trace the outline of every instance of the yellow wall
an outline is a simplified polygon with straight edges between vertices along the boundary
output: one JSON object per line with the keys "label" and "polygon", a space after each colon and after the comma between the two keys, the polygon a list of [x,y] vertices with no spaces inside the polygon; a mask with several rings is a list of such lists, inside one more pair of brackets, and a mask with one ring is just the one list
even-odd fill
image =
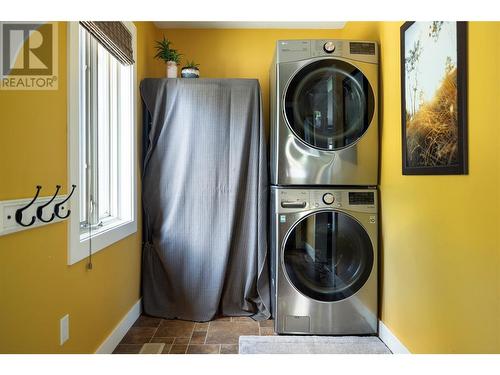
{"label": "yellow wall", "polygon": [[158,40],[163,36],[172,41],[174,48],[179,49],[184,56],[181,65],[188,59],[200,63],[200,74],[202,78],[257,78],[261,84],[264,117],[267,129],[268,125],[269,105],[269,71],[273,56],[276,41],[282,39],[298,39],[345,38],[372,40],[378,40],[378,22],[349,22],[342,30],[260,29],[167,29],[158,31]]}
{"label": "yellow wall", "polygon": [[[157,30],[151,23],[138,22],[138,78],[164,76],[164,64],[150,59],[154,55],[153,40],[165,35],[185,56],[200,63],[202,77],[258,78],[262,88],[265,120],[268,118],[268,73],[276,39],[333,38],[368,39],[381,42],[381,228],[381,319],[412,352],[500,352],[500,256],[499,249],[500,221],[498,217],[500,190],[499,122],[498,105],[500,101],[498,85],[492,83],[500,81],[500,23],[469,23],[469,176],[401,176],[401,127],[400,122],[399,23],[350,22],[341,30]],[[139,297],[140,253],[140,236],[136,233],[94,256],[94,270],[86,271],[84,261],[72,266],[66,266],[67,240],[66,222],[0,237],[0,352],[93,352]],[[0,92],[0,200],[30,197],[36,183],[48,187],[67,182],[66,67],[66,25],[61,23],[59,33],[59,91]],[[61,348],[58,342],[59,318],[70,313],[70,340]],[[16,154],[21,144],[23,152]]]}
{"label": "yellow wall", "polygon": [[[140,297],[140,232],[130,236],[99,252],[93,258],[94,269],[87,272],[84,260],[72,266],[67,266],[67,223],[63,222],[0,237],[0,353],[93,353]],[[0,200],[32,197],[35,185],[40,184],[44,187],[43,193],[48,196],[57,183],[67,186],[67,58],[66,54],[67,28],[65,23],[59,23],[59,89],[55,91],[0,91]],[[156,75],[158,64],[152,62],[150,57],[152,52],[151,42],[157,29],[150,23],[137,23],[138,39],[138,78]],[[70,338],[64,346],[59,346],[59,318],[70,313]]]}
{"label": "yellow wall", "polygon": [[500,353],[500,286],[499,282],[500,258],[499,238],[500,232],[499,200],[500,146],[499,83],[500,23],[470,22],[469,27],[468,61],[469,109],[468,123],[469,135],[469,176],[403,176],[401,171],[400,68],[399,28],[402,23],[382,23],[380,28],[382,77],[381,183],[382,227],[382,320],[410,351],[418,353]]}

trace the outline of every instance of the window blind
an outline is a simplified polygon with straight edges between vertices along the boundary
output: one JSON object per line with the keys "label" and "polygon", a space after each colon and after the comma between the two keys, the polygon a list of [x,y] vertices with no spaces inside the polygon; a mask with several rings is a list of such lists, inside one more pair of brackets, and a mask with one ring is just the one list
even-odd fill
{"label": "window blind", "polygon": [[134,64],[132,41],[132,36],[128,29],[122,22],[112,21],[101,22],[85,21],[80,21],[80,23],[95,39],[124,65],[130,65]]}

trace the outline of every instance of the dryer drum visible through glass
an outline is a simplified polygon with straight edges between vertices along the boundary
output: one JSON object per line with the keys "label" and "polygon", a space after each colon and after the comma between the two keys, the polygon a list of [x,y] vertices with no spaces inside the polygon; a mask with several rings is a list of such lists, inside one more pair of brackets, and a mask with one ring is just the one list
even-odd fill
{"label": "dryer drum visible through glass", "polygon": [[361,138],[368,128],[374,115],[374,93],[367,79],[360,70],[350,63],[337,59],[321,59],[302,67],[292,78],[285,91],[283,108],[285,117],[291,129],[303,142],[312,147],[325,150],[338,150],[353,144]]}
{"label": "dryer drum visible through glass", "polygon": [[327,302],[339,301],[349,297],[362,288],[370,275],[373,265],[373,248],[369,237],[363,227],[358,221],[346,214],[335,211],[321,211],[305,217],[296,224],[290,231],[283,245],[283,261],[287,276],[291,284],[301,293],[307,297],[320,301]]}

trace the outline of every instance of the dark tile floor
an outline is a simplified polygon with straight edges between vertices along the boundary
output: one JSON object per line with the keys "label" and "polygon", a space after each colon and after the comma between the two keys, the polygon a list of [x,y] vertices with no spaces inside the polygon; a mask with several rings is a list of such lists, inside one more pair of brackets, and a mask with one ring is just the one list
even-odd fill
{"label": "dark tile floor", "polygon": [[271,320],[257,322],[247,317],[222,317],[209,322],[201,323],[179,320],[168,320],[142,315],[132,326],[113,353],[118,354],[237,354],[239,337],[245,335],[274,335],[273,321]]}

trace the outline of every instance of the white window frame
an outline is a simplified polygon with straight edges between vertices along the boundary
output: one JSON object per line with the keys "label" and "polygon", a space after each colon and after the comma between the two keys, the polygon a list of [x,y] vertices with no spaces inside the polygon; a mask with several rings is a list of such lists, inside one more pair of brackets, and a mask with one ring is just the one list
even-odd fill
{"label": "white window frame", "polygon": [[[80,190],[78,185],[72,198],[71,211],[68,227],[68,265],[74,264],[89,256],[89,251],[94,254],[120,240],[137,232],[137,176],[138,170],[137,165],[138,161],[137,154],[137,134],[138,130],[137,117],[137,63],[134,63],[131,83],[133,95],[131,141],[130,147],[132,157],[131,196],[132,219],[106,229],[93,233],[90,241],[88,236],[81,236],[80,223]],[[79,51],[80,51],[79,22],[68,22],[68,29],[68,126],[68,145],[69,175],[68,187],[72,184],[78,184],[81,161],[79,153],[80,135],[80,106]],[[138,61],[136,54],[137,49],[136,26],[131,22],[122,22],[132,34],[132,42],[134,57],[134,61]]]}

